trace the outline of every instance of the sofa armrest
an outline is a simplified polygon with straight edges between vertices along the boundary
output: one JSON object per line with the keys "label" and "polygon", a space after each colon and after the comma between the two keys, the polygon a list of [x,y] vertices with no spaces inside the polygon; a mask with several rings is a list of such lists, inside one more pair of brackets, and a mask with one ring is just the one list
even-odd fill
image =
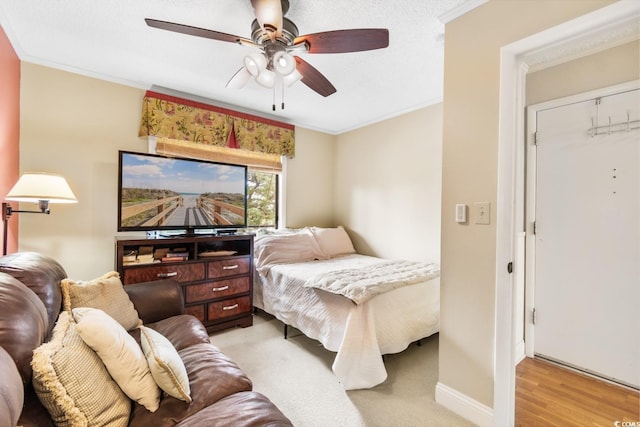
{"label": "sofa armrest", "polygon": [[184,313],[184,302],[180,286],[175,279],[165,279],[151,282],[145,282],[129,285],[124,287],[144,324],[152,323],[167,318]]}

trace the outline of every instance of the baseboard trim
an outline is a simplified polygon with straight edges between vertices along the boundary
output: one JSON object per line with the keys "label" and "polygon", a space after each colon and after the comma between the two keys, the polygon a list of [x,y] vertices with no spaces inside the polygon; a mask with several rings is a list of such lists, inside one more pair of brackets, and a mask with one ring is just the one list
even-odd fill
{"label": "baseboard trim", "polygon": [[514,356],[515,360],[515,365],[516,365],[526,357],[525,344],[525,342],[526,341],[522,340],[516,344],[515,352]]}
{"label": "baseboard trim", "polygon": [[435,391],[435,399],[437,403],[443,406],[466,419],[481,427],[491,427],[493,424],[493,409],[487,406],[450,387],[438,382]]}

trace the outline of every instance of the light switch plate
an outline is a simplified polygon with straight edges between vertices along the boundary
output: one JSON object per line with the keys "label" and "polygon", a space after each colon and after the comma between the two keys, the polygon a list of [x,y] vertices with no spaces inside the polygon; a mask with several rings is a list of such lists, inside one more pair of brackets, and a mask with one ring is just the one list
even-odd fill
{"label": "light switch plate", "polygon": [[475,210],[475,214],[474,216],[475,220],[475,224],[488,225],[490,224],[490,202],[474,202]]}
{"label": "light switch plate", "polygon": [[458,223],[466,223],[467,219],[467,206],[464,204],[456,204],[455,207],[455,221]]}

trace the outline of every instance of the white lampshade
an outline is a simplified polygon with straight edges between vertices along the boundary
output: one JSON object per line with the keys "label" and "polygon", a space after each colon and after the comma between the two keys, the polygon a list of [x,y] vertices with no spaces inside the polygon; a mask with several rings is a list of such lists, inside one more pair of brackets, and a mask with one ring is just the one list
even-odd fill
{"label": "white lampshade", "polygon": [[256,78],[256,82],[262,86],[267,88],[271,88],[274,86],[275,78],[275,74],[272,70],[265,69],[260,72]]}
{"label": "white lampshade", "polygon": [[283,77],[283,81],[287,88],[291,86],[302,78],[302,75],[295,68],[294,71],[291,73]]}
{"label": "white lampshade", "polygon": [[266,58],[261,54],[254,53],[249,55],[245,56],[244,61],[244,65],[247,70],[252,76],[257,77],[262,71],[266,69],[267,63]]}
{"label": "white lampshade", "polygon": [[295,71],[296,71],[296,62],[293,56],[288,53],[283,51],[279,51],[274,54],[273,58],[274,70],[283,76],[287,76]]}
{"label": "white lampshade", "polygon": [[24,173],[5,198],[6,200],[22,202],[38,202],[43,200],[52,203],[77,203],[77,200],[65,179],[59,175],[44,173]]}
{"label": "white lampshade", "polygon": [[249,72],[246,67],[243,67],[237,71],[231,79],[227,82],[226,87],[233,89],[239,89],[245,86],[251,77],[252,76]]}

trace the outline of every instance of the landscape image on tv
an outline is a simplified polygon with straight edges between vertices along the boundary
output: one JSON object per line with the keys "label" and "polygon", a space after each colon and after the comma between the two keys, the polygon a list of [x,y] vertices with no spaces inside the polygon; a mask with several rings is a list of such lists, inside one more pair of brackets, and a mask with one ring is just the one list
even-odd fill
{"label": "landscape image on tv", "polygon": [[120,152],[119,230],[149,230],[244,227],[246,223],[246,170],[244,166],[165,157],[154,155]]}

